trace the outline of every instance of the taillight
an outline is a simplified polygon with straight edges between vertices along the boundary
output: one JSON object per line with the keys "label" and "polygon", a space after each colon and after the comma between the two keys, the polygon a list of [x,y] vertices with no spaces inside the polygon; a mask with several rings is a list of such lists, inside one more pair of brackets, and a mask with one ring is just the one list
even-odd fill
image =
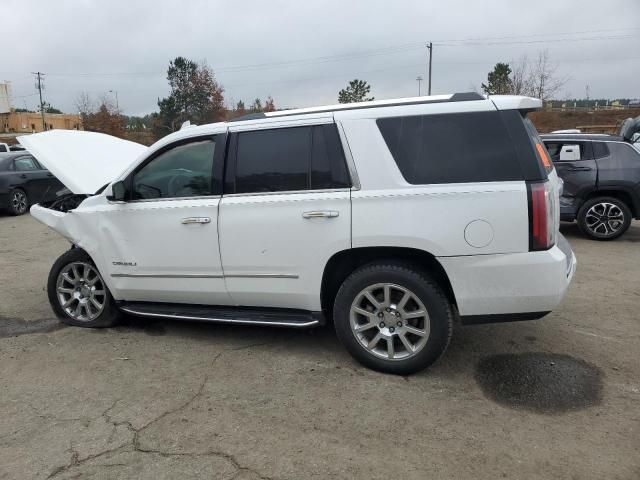
{"label": "taillight", "polygon": [[553,189],[549,181],[546,180],[541,182],[527,182],[527,189],[529,208],[529,248],[531,251],[538,250],[546,250],[550,248],[555,244],[556,234],[555,213],[556,203]]}

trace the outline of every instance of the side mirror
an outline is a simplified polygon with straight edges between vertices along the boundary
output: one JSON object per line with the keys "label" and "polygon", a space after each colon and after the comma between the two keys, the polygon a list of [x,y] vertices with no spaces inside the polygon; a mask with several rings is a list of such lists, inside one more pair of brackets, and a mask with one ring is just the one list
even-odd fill
{"label": "side mirror", "polygon": [[124,181],[119,181],[114,183],[110,186],[111,190],[111,194],[107,194],[106,198],[110,201],[120,202],[124,202],[126,198],[126,189]]}

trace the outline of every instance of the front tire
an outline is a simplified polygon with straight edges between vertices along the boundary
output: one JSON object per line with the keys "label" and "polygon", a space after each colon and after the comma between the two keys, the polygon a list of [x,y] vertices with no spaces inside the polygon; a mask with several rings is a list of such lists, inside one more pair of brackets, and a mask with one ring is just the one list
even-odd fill
{"label": "front tire", "polygon": [[117,323],[119,316],[119,312],[111,295],[99,271],[87,253],[79,248],[73,248],[59,257],[53,265],[48,278],[47,290],[50,303],[57,317],[64,323],[69,325],[93,328],[104,327],[111,327]]}
{"label": "front tire", "polygon": [[353,357],[363,365],[375,370],[387,373],[406,375],[421,371],[436,361],[445,351],[450,341],[453,328],[453,313],[451,305],[441,287],[425,273],[409,265],[393,262],[381,262],[363,266],[352,273],[343,283],[337,294],[334,305],[334,324],[338,338]]}
{"label": "front tire", "polygon": [[590,238],[598,240],[613,240],[623,235],[630,226],[632,218],[632,214],[630,208],[622,201],[613,197],[598,197],[586,201],[581,207],[578,212],[577,219],[580,230]]}
{"label": "front tire", "polygon": [[17,188],[12,190],[9,194],[9,211],[12,215],[17,216],[25,214],[28,210],[29,206],[29,200],[27,195],[25,191],[19,188]]}

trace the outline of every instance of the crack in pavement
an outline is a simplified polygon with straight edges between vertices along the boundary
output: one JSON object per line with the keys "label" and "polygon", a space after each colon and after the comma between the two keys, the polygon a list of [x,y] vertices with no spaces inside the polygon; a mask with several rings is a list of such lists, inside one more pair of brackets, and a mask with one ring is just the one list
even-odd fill
{"label": "crack in pavement", "polygon": [[[137,430],[130,421],[112,421],[110,413],[122,399],[117,399],[95,419],[103,418],[107,424],[111,424],[113,428],[108,441],[112,440],[118,427],[124,425],[132,434],[131,440],[124,444],[81,458],[79,454],[74,448],[72,442],[70,446],[71,458],[68,464],[55,468],[46,478],[52,479],[74,468],[81,466],[87,462],[112,453],[131,451],[146,454],[156,454],[164,457],[181,456],[185,457],[214,456],[219,457],[227,461],[234,467],[236,471],[231,480],[237,477],[243,472],[249,472],[264,480],[275,480],[271,477],[267,477],[252,469],[242,465],[238,459],[233,455],[223,451],[213,450],[202,453],[178,453],[140,447],[139,437],[147,428],[170,415],[186,408],[201,396],[209,379],[210,374],[206,373],[197,391],[189,399],[178,406],[164,412]],[[210,370],[225,351],[222,351],[215,356],[209,366]],[[127,464],[110,464],[103,466],[108,467]]]}

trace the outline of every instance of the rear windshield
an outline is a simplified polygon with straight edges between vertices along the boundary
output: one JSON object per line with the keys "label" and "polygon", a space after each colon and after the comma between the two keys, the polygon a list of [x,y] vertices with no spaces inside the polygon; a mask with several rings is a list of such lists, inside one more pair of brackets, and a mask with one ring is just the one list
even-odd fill
{"label": "rear windshield", "polygon": [[384,139],[405,180],[412,184],[434,184],[522,180],[523,176],[513,143],[498,111],[491,111],[387,118],[378,119],[377,124]]}

